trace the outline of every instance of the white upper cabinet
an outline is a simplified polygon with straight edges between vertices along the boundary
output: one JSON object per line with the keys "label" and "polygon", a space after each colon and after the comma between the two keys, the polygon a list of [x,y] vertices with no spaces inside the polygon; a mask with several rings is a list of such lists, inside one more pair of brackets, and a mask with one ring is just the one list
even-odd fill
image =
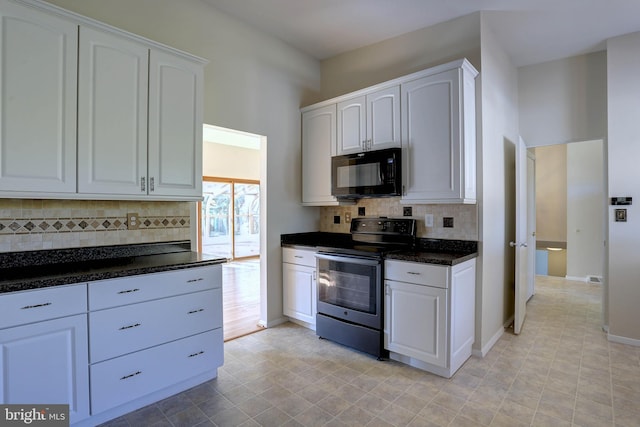
{"label": "white upper cabinet", "polygon": [[476,193],[475,92],[475,78],[477,71],[465,60],[460,66],[405,82],[401,86],[402,109],[403,192],[402,203],[475,203]]}
{"label": "white upper cabinet", "polygon": [[202,118],[204,60],[64,10],[49,3],[31,0],[0,0],[0,98],[0,197],[10,197],[165,200],[200,200],[202,195]]}
{"label": "white upper cabinet", "polygon": [[337,154],[340,155],[400,146],[400,87],[396,85],[343,101],[337,103],[338,116],[337,120],[338,134],[338,141]]}
{"label": "white upper cabinet", "polygon": [[302,168],[303,172],[302,183],[302,200],[304,206],[318,206],[337,205],[338,201],[331,193],[331,156],[335,155],[336,145],[336,103],[302,112]]}
{"label": "white upper cabinet", "polygon": [[106,32],[80,27],[78,115],[78,191],[82,193],[135,194],[146,193],[147,165],[147,105],[149,49],[146,45]]}
{"label": "white upper cabinet", "polygon": [[204,71],[202,65],[158,50],[150,50],[149,98],[149,165],[148,180],[149,194],[168,196],[202,196],[202,115]]}
{"label": "white upper cabinet", "polygon": [[64,193],[74,193],[76,189],[76,144],[77,24],[43,12],[2,0],[0,4],[0,98],[0,192],[14,193],[27,193],[41,191]]}

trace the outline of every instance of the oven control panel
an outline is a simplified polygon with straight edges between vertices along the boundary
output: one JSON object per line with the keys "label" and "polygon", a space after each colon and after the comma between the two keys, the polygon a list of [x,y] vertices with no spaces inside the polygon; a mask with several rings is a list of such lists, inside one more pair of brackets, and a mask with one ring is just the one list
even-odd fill
{"label": "oven control panel", "polygon": [[351,234],[390,234],[400,236],[414,236],[416,231],[416,221],[413,219],[379,218],[357,218],[352,220],[351,225]]}

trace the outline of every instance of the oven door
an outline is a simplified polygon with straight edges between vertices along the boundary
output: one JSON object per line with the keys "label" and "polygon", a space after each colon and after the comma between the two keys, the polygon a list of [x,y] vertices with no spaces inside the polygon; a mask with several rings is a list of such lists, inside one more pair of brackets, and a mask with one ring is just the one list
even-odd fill
{"label": "oven door", "polygon": [[316,253],[318,278],[317,282],[318,296],[317,309],[318,313],[356,324],[376,329],[382,329],[382,261],[379,259],[332,254]]}

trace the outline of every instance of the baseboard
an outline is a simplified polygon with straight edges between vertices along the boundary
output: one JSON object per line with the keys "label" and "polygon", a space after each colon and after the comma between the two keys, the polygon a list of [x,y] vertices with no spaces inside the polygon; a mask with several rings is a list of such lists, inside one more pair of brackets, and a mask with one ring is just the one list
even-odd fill
{"label": "baseboard", "polygon": [[574,281],[587,282],[587,277],[583,276],[584,277],[572,276],[567,276],[566,274],[565,279],[567,280]]}
{"label": "baseboard", "polygon": [[264,320],[260,320],[258,323],[259,326],[266,328],[274,327],[281,324],[285,323],[289,321],[286,317],[282,317],[277,319],[266,322]]}
{"label": "baseboard", "polygon": [[620,336],[616,336],[609,333],[608,333],[607,337],[610,342],[612,342],[624,344],[633,346],[640,347],[640,340]]}
{"label": "baseboard", "polygon": [[513,323],[514,319],[512,315],[507,321],[491,338],[486,345],[479,349],[472,349],[472,355],[480,358],[484,358],[488,353],[491,349],[498,341],[502,336],[509,325]]}

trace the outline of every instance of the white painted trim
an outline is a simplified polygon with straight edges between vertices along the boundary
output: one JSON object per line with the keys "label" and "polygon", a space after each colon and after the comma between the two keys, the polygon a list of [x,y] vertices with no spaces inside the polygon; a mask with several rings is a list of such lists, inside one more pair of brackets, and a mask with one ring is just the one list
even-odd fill
{"label": "white painted trim", "polygon": [[472,355],[477,357],[484,358],[492,348],[498,341],[501,338],[509,324],[513,323],[513,315],[507,321],[494,335],[484,347],[480,350],[476,349],[472,350]]}
{"label": "white painted trim", "polygon": [[640,340],[620,336],[616,336],[609,333],[608,333],[607,337],[610,342],[612,342],[624,344],[633,346],[640,347]]}
{"label": "white painted trim", "polygon": [[261,327],[267,328],[274,327],[281,324],[285,323],[290,320],[283,316],[279,318],[269,321],[260,320],[258,323]]}

